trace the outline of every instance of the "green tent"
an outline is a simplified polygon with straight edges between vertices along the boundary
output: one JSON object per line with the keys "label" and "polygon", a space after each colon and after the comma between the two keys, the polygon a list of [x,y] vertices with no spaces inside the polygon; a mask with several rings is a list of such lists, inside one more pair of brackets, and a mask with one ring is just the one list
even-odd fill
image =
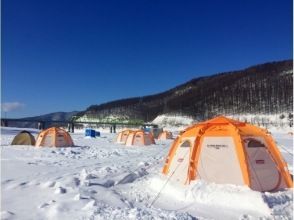
{"label": "green tent", "polygon": [[29,132],[24,130],[25,131],[22,131],[14,137],[13,141],[12,141],[11,145],[35,145],[35,139],[33,135]]}

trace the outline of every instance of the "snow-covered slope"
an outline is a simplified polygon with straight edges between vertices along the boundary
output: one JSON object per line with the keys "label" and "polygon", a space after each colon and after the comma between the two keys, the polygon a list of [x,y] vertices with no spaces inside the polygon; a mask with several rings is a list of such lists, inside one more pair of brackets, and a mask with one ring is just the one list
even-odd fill
{"label": "snow-covered slope", "polygon": [[[274,193],[262,193],[253,191],[246,187],[230,185],[220,185],[196,181],[187,186],[180,185],[170,182],[166,183],[167,178],[160,173],[171,142],[170,140],[157,142],[157,144],[146,147],[126,147],[112,142],[116,135],[102,133],[102,137],[94,139],[85,139],[82,133],[71,134],[77,147],[67,148],[36,148],[32,146],[11,146],[10,144],[14,136],[20,130],[12,128],[2,128],[1,143],[1,219],[60,219],[64,220],[71,219],[184,219],[253,219],[261,218],[266,219],[293,219],[293,190],[287,190]],[[272,133],[281,147],[282,153],[292,169],[293,141],[291,136],[284,131]],[[36,137],[38,130],[31,130]]]}
{"label": "snow-covered slope", "polygon": [[283,112],[285,113],[273,114],[244,114],[236,115],[238,114],[232,115],[226,115],[227,117],[236,119],[237,120],[246,122],[257,125],[257,126],[261,126],[265,128],[272,129],[279,129],[288,130],[289,132],[293,130],[293,127],[290,127],[291,122],[293,125],[293,114],[291,113]]}
{"label": "snow-covered slope", "polygon": [[[293,132],[293,127],[290,127],[291,122],[293,125],[293,115],[285,112],[284,113],[274,114],[244,114],[224,115],[224,116],[235,119],[239,121],[247,122],[255,125],[263,127],[268,129],[281,130],[291,132]],[[157,124],[161,127],[172,128],[175,130],[183,129],[188,126],[199,121],[196,120],[189,116],[183,116],[167,114],[163,114],[156,117],[151,123]]]}
{"label": "snow-covered slope", "polygon": [[152,122],[153,123],[159,125],[159,127],[166,128],[170,130],[178,130],[183,129],[188,126],[194,123],[195,122],[192,117],[186,116],[180,116],[163,114],[156,117]]}

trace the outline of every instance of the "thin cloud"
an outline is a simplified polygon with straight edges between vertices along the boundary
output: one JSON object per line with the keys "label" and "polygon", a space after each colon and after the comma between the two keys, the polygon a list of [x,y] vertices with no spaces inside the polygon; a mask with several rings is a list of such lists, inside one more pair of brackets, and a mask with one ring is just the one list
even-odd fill
{"label": "thin cloud", "polygon": [[7,103],[2,103],[1,106],[1,110],[4,112],[9,112],[22,109],[25,105],[23,103],[17,102],[5,102]]}

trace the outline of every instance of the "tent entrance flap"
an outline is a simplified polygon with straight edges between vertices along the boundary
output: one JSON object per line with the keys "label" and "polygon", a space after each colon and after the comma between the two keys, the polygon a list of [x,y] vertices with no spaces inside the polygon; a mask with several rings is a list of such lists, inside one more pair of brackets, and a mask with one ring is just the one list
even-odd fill
{"label": "tent entrance flap", "polygon": [[[232,137],[204,137],[201,147],[201,151],[200,156],[198,163],[198,172],[199,178],[209,182],[213,182],[225,184],[227,183],[231,184],[242,185],[243,181],[242,173],[237,156],[237,154],[234,141]],[[224,173],[228,174],[230,175],[224,175]]]}
{"label": "tent entrance flap", "polygon": [[250,176],[251,184],[251,189],[259,191],[272,191],[279,187],[280,187],[281,183],[285,188],[286,186],[279,172],[276,168],[277,166],[266,147],[261,138],[249,138],[244,140],[245,148],[247,152],[249,167]]}

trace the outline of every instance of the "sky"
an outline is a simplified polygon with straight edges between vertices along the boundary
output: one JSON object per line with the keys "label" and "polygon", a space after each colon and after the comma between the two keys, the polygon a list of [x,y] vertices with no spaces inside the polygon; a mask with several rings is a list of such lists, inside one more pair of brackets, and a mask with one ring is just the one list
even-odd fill
{"label": "sky", "polygon": [[291,0],[225,0],[190,1],[156,0],[113,1],[83,0],[2,0],[1,11],[2,34],[1,39],[1,108],[6,117],[17,117],[35,116],[53,112],[64,111],[84,110],[91,105],[123,98],[148,95],[164,91],[194,78],[226,71],[237,70],[250,66],[267,62],[292,59],[293,55],[293,30],[292,17],[293,9]]}

